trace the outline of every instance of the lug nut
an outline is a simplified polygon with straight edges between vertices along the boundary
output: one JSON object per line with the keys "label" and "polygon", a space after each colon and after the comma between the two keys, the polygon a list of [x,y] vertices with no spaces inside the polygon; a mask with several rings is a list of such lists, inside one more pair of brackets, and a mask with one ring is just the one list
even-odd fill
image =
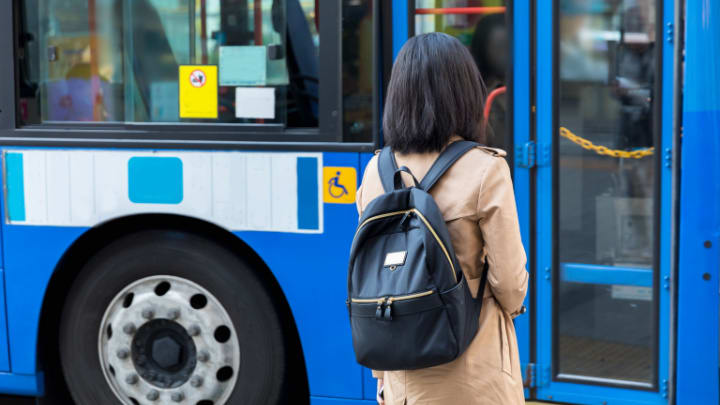
{"label": "lug nut", "polygon": [[200,335],[201,331],[200,327],[196,325],[193,325],[188,328],[188,333],[192,336],[196,336]]}
{"label": "lug nut", "polygon": [[136,329],[133,323],[128,323],[123,326],[123,332],[124,332],[129,335],[131,335],[135,333]]}
{"label": "lug nut", "polygon": [[150,401],[156,401],[159,397],[159,392],[156,390],[151,390],[146,396],[146,398]]}
{"label": "lug nut", "polygon": [[155,315],[153,310],[148,308],[149,309],[144,309],[141,314],[143,318],[148,319],[148,320],[153,318],[154,316]]}
{"label": "lug nut", "polygon": [[199,376],[193,376],[190,381],[191,386],[196,388],[202,386],[203,382],[203,378]]}
{"label": "lug nut", "polygon": [[209,353],[205,351],[202,351],[198,353],[197,356],[198,361],[202,362],[204,363],[208,361],[210,357]]}
{"label": "lug nut", "polygon": [[123,348],[121,349],[119,349],[116,354],[119,359],[125,359],[129,356],[129,352],[127,349]]}
{"label": "lug nut", "polygon": [[136,384],[138,381],[138,376],[135,374],[131,374],[127,376],[125,380],[127,384],[132,385]]}
{"label": "lug nut", "polygon": [[168,315],[167,315],[170,320],[174,320],[180,317],[180,311],[177,309],[173,309],[168,312]]}
{"label": "lug nut", "polygon": [[181,392],[176,392],[171,395],[171,397],[172,401],[176,402],[180,402],[184,400],[184,394]]}

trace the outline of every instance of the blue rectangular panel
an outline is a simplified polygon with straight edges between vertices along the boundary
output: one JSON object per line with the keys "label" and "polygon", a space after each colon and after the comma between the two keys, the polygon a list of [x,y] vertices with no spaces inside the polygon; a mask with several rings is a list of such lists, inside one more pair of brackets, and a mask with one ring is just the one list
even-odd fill
{"label": "blue rectangular panel", "polygon": [[7,196],[8,206],[8,216],[11,221],[24,221],[26,217],[25,214],[24,189],[23,155],[20,153],[8,153],[5,155],[6,165]]}
{"label": "blue rectangular panel", "polygon": [[652,287],[652,269],[648,268],[635,268],[588,264],[576,263],[561,263],[562,281],[594,284],[617,285],[623,285],[647,287]]}
{"label": "blue rectangular panel", "polygon": [[128,191],[130,201],[136,203],[159,204],[179,204],[183,199],[183,168],[182,161],[175,157],[132,157],[128,163]]}
{"label": "blue rectangular panel", "polygon": [[298,228],[301,229],[315,230],[319,229],[319,216],[318,177],[318,158],[301,157],[297,159],[297,166]]}

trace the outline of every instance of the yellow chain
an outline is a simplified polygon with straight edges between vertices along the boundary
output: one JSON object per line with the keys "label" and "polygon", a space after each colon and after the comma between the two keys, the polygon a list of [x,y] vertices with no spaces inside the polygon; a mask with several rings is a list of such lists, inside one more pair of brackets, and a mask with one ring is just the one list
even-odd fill
{"label": "yellow chain", "polygon": [[576,135],[566,128],[564,127],[559,127],[560,135],[566,138],[587,150],[591,150],[600,155],[604,155],[619,158],[627,158],[640,159],[653,154],[654,152],[654,147],[635,150],[631,151],[611,149],[601,145],[596,145],[588,140]]}

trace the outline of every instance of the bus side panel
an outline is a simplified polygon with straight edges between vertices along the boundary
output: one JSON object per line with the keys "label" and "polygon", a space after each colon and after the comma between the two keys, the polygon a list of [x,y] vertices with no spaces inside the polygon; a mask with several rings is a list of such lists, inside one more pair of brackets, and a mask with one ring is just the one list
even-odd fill
{"label": "bus side panel", "polygon": [[680,405],[693,404],[717,404],[720,399],[718,365],[720,332],[718,328],[719,311],[718,292],[718,280],[720,274],[720,158],[717,154],[720,149],[720,67],[720,3],[716,1],[688,2],[686,10],[686,50],[682,124],[681,177],[678,277],[676,403]]}
{"label": "bus side panel", "polygon": [[[297,323],[307,365],[311,391],[314,395],[361,399],[363,392],[362,368],[355,363],[345,303],[347,260],[354,229],[357,225],[355,197],[360,161],[358,153],[296,154],[246,154],[241,152],[231,159],[253,158],[252,174],[248,165],[246,207],[249,221],[259,223],[255,232],[241,231],[235,232],[257,251],[273,271],[288,299]],[[201,186],[215,180],[206,161],[215,153],[191,152],[156,152],[183,160],[186,196],[177,207],[135,205],[121,197],[132,189],[125,174],[132,157],[149,154],[142,151],[62,151],[11,150],[28,158],[23,166],[28,178],[16,183],[26,185],[20,194],[25,200],[9,207],[8,218],[12,224],[3,224],[10,348],[13,374],[34,375],[37,370],[37,333],[43,298],[52,273],[63,254],[89,226],[126,215],[150,212],[173,212],[208,220],[230,229],[238,229],[224,219],[207,214],[209,204],[242,204],[228,199],[234,195],[229,190],[211,199]],[[104,182],[91,184],[88,191],[98,202],[115,202],[119,209],[102,211],[103,207],[78,212],[81,221],[52,219],[66,212],[50,201],[70,201],[62,186],[45,188],[47,171],[41,169],[45,158],[72,162],[85,161],[95,154],[102,155],[89,170],[102,171],[98,177]],[[332,186],[337,200],[328,197],[327,188]],[[82,214],[86,211],[95,215],[87,219]],[[308,232],[285,232],[295,228]],[[73,154],[64,160],[56,156]],[[227,160],[229,155],[217,154]],[[276,228],[278,232],[264,231]]]}
{"label": "bus side panel", "polygon": [[5,303],[5,279],[4,270],[0,268],[0,301],[0,325],[0,371],[10,371],[9,352],[7,330],[7,323]]}
{"label": "bus side panel", "polygon": [[14,374],[34,375],[37,371],[37,339],[39,321],[43,300],[49,281],[56,266],[65,252],[80,235],[85,232],[86,228],[51,227],[39,226],[2,225],[5,270],[7,314],[12,370]]}
{"label": "bus side panel", "polygon": [[[239,232],[238,236],[255,250],[270,268],[278,281],[291,307],[301,340],[307,369],[311,395],[362,399],[362,367],[356,363],[352,347],[347,308],[345,302],[347,295],[347,272],[349,252],[357,222],[357,214],[354,200],[350,203],[328,203],[326,197],[324,205],[324,232],[320,234],[306,234]],[[323,153],[323,163],[325,171],[335,173],[339,170],[352,170],[358,184],[358,153]],[[356,185],[345,183],[349,193],[354,194]],[[327,173],[320,186],[328,187]]]}

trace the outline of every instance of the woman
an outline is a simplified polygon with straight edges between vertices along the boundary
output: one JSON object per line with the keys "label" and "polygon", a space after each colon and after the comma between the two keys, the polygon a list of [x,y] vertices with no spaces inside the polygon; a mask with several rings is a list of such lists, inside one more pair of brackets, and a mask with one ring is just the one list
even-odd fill
{"label": "woman", "polygon": [[[378,403],[387,405],[524,404],[522,380],[516,338],[512,318],[520,313],[527,288],[528,275],[525,269],[526,259],[520,236],[512,184],[504,151],[485,147],[478,147],[465,154],[445,174],[431,190],[447,224],[455,252],[474,295],[481,294],[484,299],[478,333],[469,347],[460,357],[449,363],[420,370],[373,372],[378,381]],[[407,166],[418,179],[422,178],[445,146],[454,141],[463,139],[483,142],[480,132],[483,94],[480,75],[469,51],[455,38],[440,32],[412,37],[401,50],[393,67],[386,100],[383,127],[386,144],[391,146],[399,166]],[[361,213],[372,200],[383,193],[375,156],[368,164],[357,197],[358,208]],[[477,292],[484,260],[489,260],[488,284],[484,291]],[[411,181],[409,176],[405,180],[408,186]]]}

